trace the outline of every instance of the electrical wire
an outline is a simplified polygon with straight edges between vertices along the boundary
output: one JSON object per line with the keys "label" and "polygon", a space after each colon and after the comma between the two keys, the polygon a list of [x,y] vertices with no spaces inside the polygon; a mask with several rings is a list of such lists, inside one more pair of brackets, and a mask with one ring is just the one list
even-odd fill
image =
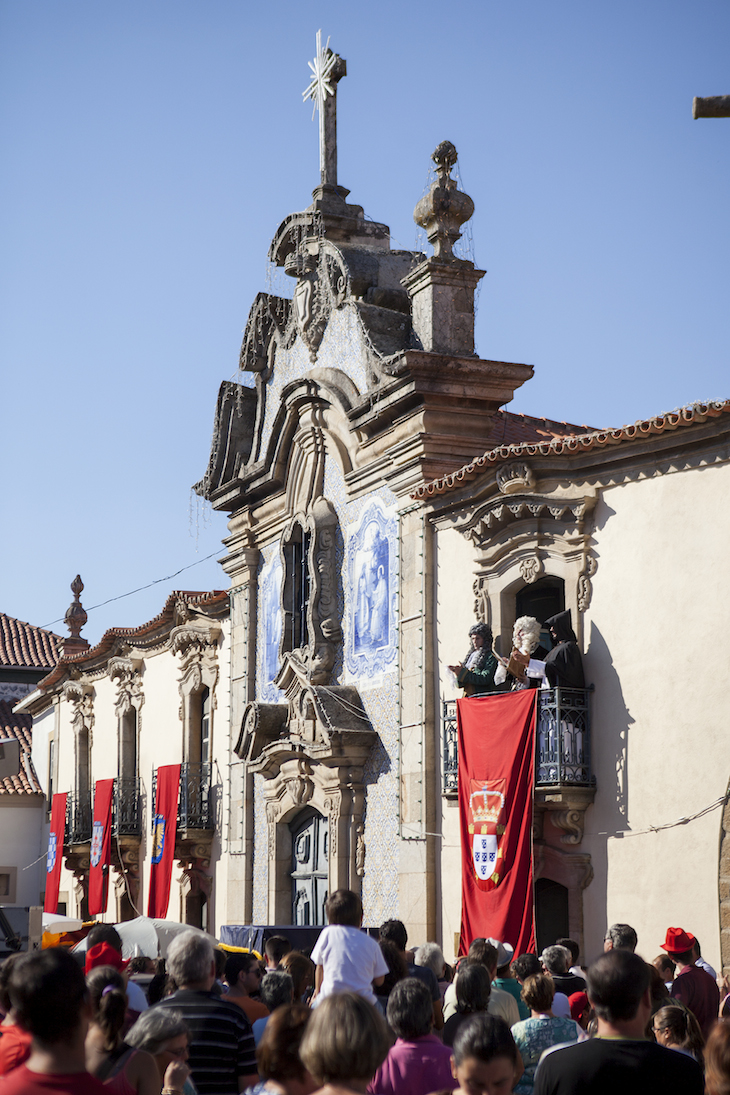
{"label": "electrical wire", "polygon": [[[87,614],[99,608],[114,602],[125,598],[152,587],[157,584],[168,581],[182,573],[203,562],[211,559],[218,555],[220,548],[210,554],[194,562],[183,567],[171,574],[157,579],[142,586],[123,594],[108,599],[98,604],[86,609]],[[46,629],[58,623],[63,623],[66,617],[62,617],[43,625],[41,629]]]}

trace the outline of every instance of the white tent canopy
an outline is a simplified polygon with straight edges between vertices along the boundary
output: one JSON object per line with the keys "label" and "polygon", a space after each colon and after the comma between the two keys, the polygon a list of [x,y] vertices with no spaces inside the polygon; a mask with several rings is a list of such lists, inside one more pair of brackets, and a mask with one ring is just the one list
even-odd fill
{"label": "white tent canopy", "polygon": [[44,912],[42,915],[42,928],[43,932],[54,934],[77,931],[81,929],[83,925],[83,920],[59,914],[53,914]]}
{"label": "white tent canopy", "polygon": [[[166,957],[169,946],[173,939],[183,931],[191,930],[203,935],[215,944],[214,940],[206,933],[194,927],[169,920],[141,916],[132,920],[119,923],[115,925],[123,943],[122,956],[126,959],[139,956],[154,958]],[[87,939],[75,946],[74,951],[85,951],[87,947]]]}

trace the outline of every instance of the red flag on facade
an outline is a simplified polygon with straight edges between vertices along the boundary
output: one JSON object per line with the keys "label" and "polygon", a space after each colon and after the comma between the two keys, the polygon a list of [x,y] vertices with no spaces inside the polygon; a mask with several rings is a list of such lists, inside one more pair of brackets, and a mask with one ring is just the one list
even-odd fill
{"label": "red flag on facade", "polygon": [[462,853],[462,911],[460,953],[466,953],[473,938],[491,937],[513,945],[516,955],[534,951],[532,840],[536,690],[528,689],[517,692],[457,700],[459,796]]}
{"label": "red flag on facade", "polygon": [[89,916],[95,916],[106,912],[108,896],[109,868],[111,859],[111,821],[114,778],[95,782],[94,808],[90,858],[88,901]]}
{"label": "red flag on facade", "polygon": [[51,820],[46,868],[47,872],[44,905],[44,912],[57,914],[61,865],[63,856],[67,800],[67,793],[59,793],[52,796]]}
{"label": "red flag on facade", "polygon": [[178,801],[181,764],[164,766],[157,769],[156,809],[153,826],[152,853],[149,888],[148,917],[165,918],[168,908],[176,835]]}

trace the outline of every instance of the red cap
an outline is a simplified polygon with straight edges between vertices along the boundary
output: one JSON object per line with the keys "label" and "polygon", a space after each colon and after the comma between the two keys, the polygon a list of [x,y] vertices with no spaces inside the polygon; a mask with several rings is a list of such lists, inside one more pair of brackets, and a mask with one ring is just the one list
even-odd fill
{"label": "red cap", "polygon": [[125,970],[130,960],[124,961],[120,952],[116,950],[105,941],[94,946],[87,950],[85,964],[85,973],[89,973],[93,969],[100,966],[111,966],[120,971]]}
{"label": "red cap", "polygon": [[667,929],[665,943],[660,946],[669,954],[679,954],[690,951],[695,942],[695,938],[692,934],[687,932],[680,928],[671,927]]}
{"label": "red cap", "polygon": [[571,1017],[573,1020],[577,1021],[589,1005],[588,995],[583,991],[571,994],[568,998],[570,1007]]}

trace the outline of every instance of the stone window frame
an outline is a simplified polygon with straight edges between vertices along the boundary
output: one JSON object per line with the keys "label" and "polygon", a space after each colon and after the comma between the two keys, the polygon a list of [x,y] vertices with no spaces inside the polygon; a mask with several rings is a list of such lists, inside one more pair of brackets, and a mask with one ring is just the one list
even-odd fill
{"label": "stone window frame", "polygon": [[178,687],[180,697],[179,714],[182,725],[182,755],[185,762],[200,763],[200,737],[202,714],[202,694],[207,688],[210,698],[209,748],[211,761],[214,755],[215,727],[215,711],[217,707],[217,686],[220,674],[218,656],[222,628],[216,624],[196,621],[182,624],[171,631],[170,646],[173,655],[177,655],[180,672]]}
{"label": "stone window frame", "polygon": [[[337,650],[343,639],[342,620],[339,613],[337,592],[339,576],[336,556],[338,516],[333,504],[320,494],[306,508],[293,514],[284,528],[279,548],[282,565],[281,607],[283,623],[279,651],[280,666],[286,654],[297,656],[305,667],[310,681],[317,684],[328,684],[336,660]],[[287,608],[287,594],[291,587],[292,577],[288,549],[298,528],[301,528],[303,547],[308,537],[307,566],[309,585],[309,594],[307,599],[306,644],[299,647],[288,647],[287,631],[291,632],[291,623],[287,626],[287,616],[292,617]]]}
{"label": "stone window frame", "polygon": [[[141,729],[141,709],[144,703],[144,696],[142,680],[144,669],[144,659],[120,656],[110,659],[107,670],[109,679],[117,682],[117,696],[115,702],[115,711],[117,718],[117,739],[118,743],[117,772],[119,779],[138,779],[140,774],[139,764]],[[130,745],[130,738],[133,738],[133,750]],[[130,763],[130,752],[134,763]]]}

